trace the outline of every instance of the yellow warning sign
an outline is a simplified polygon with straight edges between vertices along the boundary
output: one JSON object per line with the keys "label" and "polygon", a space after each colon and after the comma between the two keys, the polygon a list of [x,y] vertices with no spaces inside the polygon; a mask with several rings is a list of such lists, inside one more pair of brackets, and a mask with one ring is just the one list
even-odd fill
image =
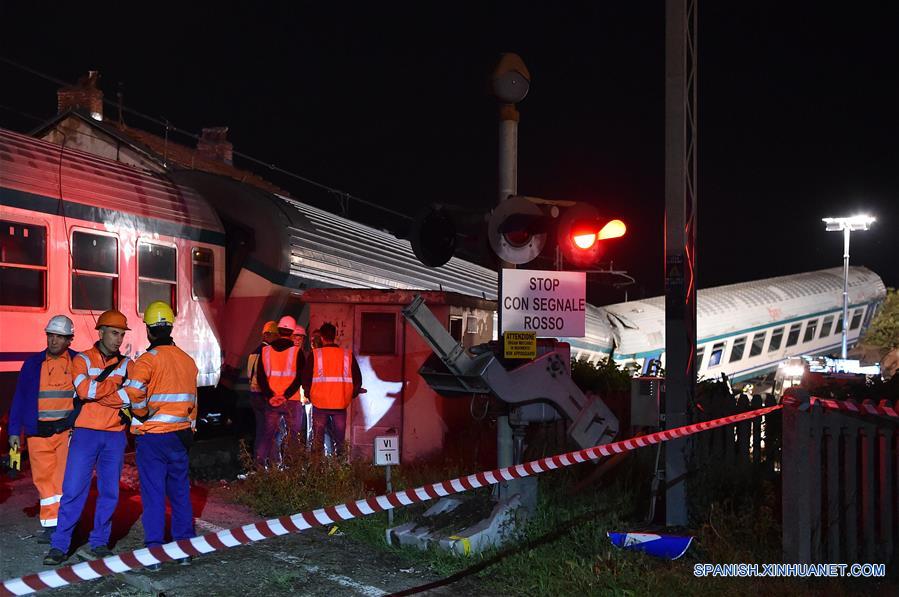
{"label": "yellow warning sign", "polygon": [[504,358],[511,359],[532,359],[536,358],[536,331],[508,331],[504,333]]}

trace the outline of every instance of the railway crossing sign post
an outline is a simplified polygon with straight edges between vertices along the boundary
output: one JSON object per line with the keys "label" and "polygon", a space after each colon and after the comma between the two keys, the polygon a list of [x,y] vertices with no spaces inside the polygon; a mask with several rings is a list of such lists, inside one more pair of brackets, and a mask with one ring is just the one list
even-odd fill
{"label": "railway crossing sign post", "polygon": [[[391,466],[400,463],[399,439],[398,435],[391,435],[389,436],[376,436],[374,442],[374,465],[385,467],[386,489],[387,493],[392,493],[391,472]],[[393,527],[393,511],[391,508],[388,512],[388,528]]]}

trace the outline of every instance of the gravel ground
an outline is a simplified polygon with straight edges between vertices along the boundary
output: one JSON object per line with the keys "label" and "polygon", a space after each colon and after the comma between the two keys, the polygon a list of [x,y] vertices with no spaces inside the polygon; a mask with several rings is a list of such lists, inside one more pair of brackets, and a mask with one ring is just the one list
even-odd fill
{"label": "gravel ground", "polygon": [[[379,596],[418,586],[439,579],[433,573],[411,567],[397,556],[354,541],[339,533],[329,536],[325,529],[313,529],[304,533],[279,537],[198,557],[189,567],[168,563],[158,572],[137,571],[53,590],[48,594],[65,595],[176,595],[204,597],[256,595],[308,595],[317,596],[352,595]],[[36,542],[38,498],[29,476],[26,472],[14,480],[4,477],[0,484],[0,578],[6,579],[48,569],[40,563],[49,546]],[[218,483],[196,485],[193,490],[198,533],[212,532],[258,520],[247,508],[230,503],[227,488]],[[122,552],[143,547],[140,519],[140,499],[126,473],[123,477],[123,487],[113,525],[114,552]],[[431,595],[480,595],[475,579],[466,580],[425,594]],[[89,527],[82,523],[75,544],[85,541]],[[82,521],[90,521],[91,499]],[[74,554],[67,564],[81,561]]]}

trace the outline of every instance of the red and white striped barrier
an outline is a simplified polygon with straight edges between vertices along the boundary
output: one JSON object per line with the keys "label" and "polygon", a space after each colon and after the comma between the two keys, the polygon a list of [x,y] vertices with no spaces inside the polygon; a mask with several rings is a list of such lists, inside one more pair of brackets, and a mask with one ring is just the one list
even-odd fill
{"label": "red and white striped barrier", "polygon": [[[837,410],[854,414],[874,416],[882,416],[899,419],[899,400],[894,404],[885,399],[876,404],[873,401],[865,400],[860,404],[853,400],[837,400],[812,396],[809,399],[809,404],[819,404],[824,408],[831,410]],[[799,396],[794,395],[784,397],[783,402],[785,406],[798,406],[802,401]]]}
{"label": "red and white striped barrier", "polygon": [[137,569],[149,565],[189,556],[195,556],[291,533],[301,532],[310,528],[326,525],[478,488],[549,471],[691,435],[695,433],[762,416],[781,409],[783,405],[775,405],[710,421],[698,423],[529,462],[519,465],[488,471],[420,487],[260,522],[184,540],[174,541],[158,547],[147,548],[3,581],[0,591],[0,595],[22,595]]}
{"label": "red and white striped barrier", "polygon": [[813,397],[811,401],[819,403],[825,408],[865,415],[870,415],[885,416],[899,419],[899,403],[895,406],[886,400],[881,400],[876,406],[873,402],[866,400],[859,404],[851,400],[844,401]]}

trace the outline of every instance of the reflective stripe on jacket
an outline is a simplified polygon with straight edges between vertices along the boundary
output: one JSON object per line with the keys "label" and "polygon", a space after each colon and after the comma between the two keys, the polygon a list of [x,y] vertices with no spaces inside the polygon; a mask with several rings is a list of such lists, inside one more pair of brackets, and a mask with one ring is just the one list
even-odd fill
{"label": "reflective stripe on jacket", "polygon": [[72,360],[67,352],[63,352],[60,356],[54,357],[48,353],[41,367],[40,382],[38,393],[38,421],[56,421],[66,418],[73,412],[75,392],[72,377]]}
{"label": "reflective stripe on jacket", "polygon": [[[145,352],[129,367],[129,378],[124,387],[131,400],[132,413],[136,416],[132,419],[131,431],[136,434],[165,433],[195,427],[197,414],[197,380],[198,370],[193,358],[175,345],[161,345]],[[144,421],[138,420],[145,417]]]}
{"label": "reflective stripe on jacket", "polygon": [[[73,382],[78,398],[85,402],[73,426],[104,431],[122,431],[124,427],[119,415],[119,408],[129,403],[129,397],[122,388],[131,359],[116,354],[107,358],[96,345],[73,358],[72,367]],[[100,375],[107,366],[116,362],[121,356],[121,360],[110,375],[102,383],[95,380]]]}
{"label": "reflective stripe on jacket", "polygon": [[312,350],[313,366],[313,372],[309,397],[314,407],[325,409],[346,409],[352,400],[353,392],[352,361],[352,352],[335,346],[329,346]]}
{"label": "reflective stripe on jacket", "polygon": [[296,369],[297,347],[293,346],[288,349],[279,352],[270,346],[264,346],[262,350],[261,359],[269,386],[275,396],[284,396],[290,400],[300,400],[299,392],[295,392],[289,396],[285,396],[285,392],[295,381],[299,372]]}

